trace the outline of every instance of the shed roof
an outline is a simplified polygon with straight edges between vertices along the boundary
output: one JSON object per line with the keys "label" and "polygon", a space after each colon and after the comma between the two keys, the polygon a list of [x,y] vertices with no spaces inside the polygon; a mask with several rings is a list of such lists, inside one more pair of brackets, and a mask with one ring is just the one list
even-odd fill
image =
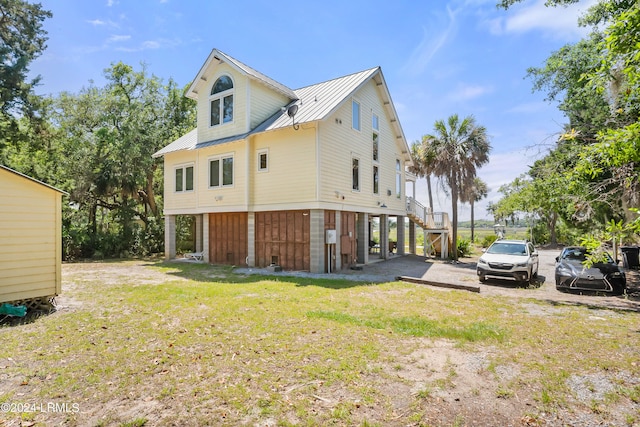
{"label": "shed roof", "polygon": [[19,176],[28,180],[65,195],[68,195],[68,193],[64,191],[43,182],[24,174],[14,170],[6,166],[2,165],[0,165],[0,169],[1,169]]}

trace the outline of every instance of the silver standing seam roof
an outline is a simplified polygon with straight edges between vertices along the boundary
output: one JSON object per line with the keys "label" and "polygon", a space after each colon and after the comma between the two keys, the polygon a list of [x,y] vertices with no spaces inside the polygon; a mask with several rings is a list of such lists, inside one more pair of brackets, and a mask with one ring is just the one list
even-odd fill
{"label": "silver standing seam roof", "polygon": [[[301,124],[323,120],[334,112],[354,93],[371,79],[382,89],[383,104],[390,118],[395,135],[404,144],[403,153],[406,159],[411,161],[409,149],[383,77],[380,67],[376,67],[349,75],[301,88],[293,91],[223,53],[214,49],[187,92],[187,96],[198,96],[194,90],[196,83],[212,59],[222,58],[239,69],[289,97],[293,101],[284,107],[288,107],[294,104],[298,105],[298,109],[295,119],[296,124]],[[249,132],[219,139],[197,143],[197,130],[193,130],[153,154],[153,157],[159,157],[170,152],[195,149],[232,142],[245,139],[251,135],[281,129],[292,125],[292,120],[288,115],[285,108],[283,108]]]}

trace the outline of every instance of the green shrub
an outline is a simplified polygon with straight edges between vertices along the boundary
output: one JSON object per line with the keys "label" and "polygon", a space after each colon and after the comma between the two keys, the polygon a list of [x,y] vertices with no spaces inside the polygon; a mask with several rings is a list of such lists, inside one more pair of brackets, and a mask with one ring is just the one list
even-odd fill
{"label": "green shrub", "polygon": [[461,257],[470,256],[472,252],[472,248],[471,241],[469,240],[459,238],[457,242],[457,247],[458,257]]}
{"label": "green shrub", "polygon": [[495,235],[488,235],[484,237],[481,244],[483,248],[487,248],[488,247],[497,239],[497,235],[493,234]]}

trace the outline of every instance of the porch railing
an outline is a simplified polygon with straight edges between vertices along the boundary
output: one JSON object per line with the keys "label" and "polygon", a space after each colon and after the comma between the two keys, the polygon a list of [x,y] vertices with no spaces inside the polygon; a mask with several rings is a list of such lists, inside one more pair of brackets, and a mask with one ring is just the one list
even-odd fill
{"label": "porch railing", "polygon": [[407,215],[413,218],[415,222],[419,223],[422,228],[429,229],[445,230],[449,229],[450,224],[449,220],[448,213],[444,212],[431,212],[430,208],[424,206],[412,197],[407,197]]}

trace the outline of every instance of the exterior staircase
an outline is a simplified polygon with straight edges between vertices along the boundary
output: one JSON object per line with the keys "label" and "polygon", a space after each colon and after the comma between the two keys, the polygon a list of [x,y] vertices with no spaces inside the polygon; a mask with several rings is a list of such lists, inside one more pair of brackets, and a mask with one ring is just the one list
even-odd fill
{"label": "exterior staircase", "polygon": [[434,256],[439,252],[442,259],[449,257],[448,253],[451,242],[452,231],[448,213],[444,212],[433,212],[428,208],[424,206],[412,197],[407,197],[407,215],[410,221],[422,228],[425,235],[425,246],[424,251],[425,255]]}

